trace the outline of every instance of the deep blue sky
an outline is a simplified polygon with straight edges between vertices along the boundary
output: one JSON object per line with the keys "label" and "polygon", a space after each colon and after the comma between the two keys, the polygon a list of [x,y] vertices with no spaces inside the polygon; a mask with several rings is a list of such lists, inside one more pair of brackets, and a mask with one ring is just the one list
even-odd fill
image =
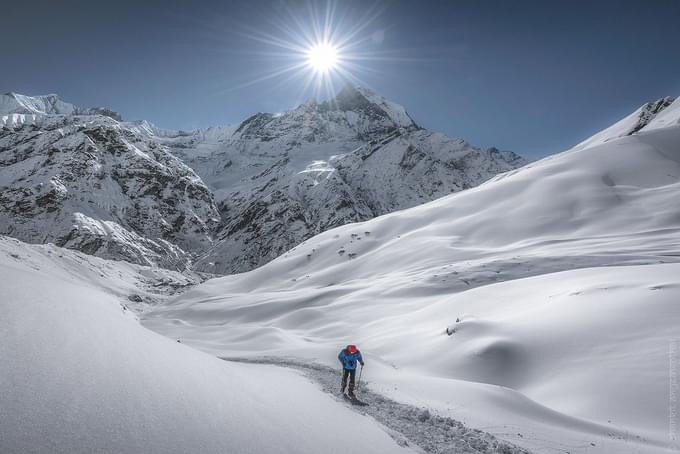
{"label": "deep blue sky", "polygon": [[[369,38],[354,50],[372,58],[363,61],[366,71],[359,74],[365,85],[406,107],[419,124],[482,146],[495,146],[535,157],[561,151],[609,124],[646,102],[668,95],[680,95],[680,1],[432,1],[385,1],[376,3],[377,16],[358,36]],[[256,111],[281,111],[293,107],[311,93],[302,93],[302,78],[275,77],[261,83],[242,85],[287,63],[277,48],[254,40],[248,35],[264,32],[281,36],[276,24],[283,24],[289,10],[304,24],[310,20],[305,2],[259,1],[163,1],[153,2],[43,1],[19,2],[1,0],[0,90],[29,94],[59,93],[65,100],[84,106],[107,105],[129,119],[146,119],[166,128],[186,128],[239,122]],[[346,16],[345,28],[365,17],[368,1],[344,1],[336,4],[336,17]]]}

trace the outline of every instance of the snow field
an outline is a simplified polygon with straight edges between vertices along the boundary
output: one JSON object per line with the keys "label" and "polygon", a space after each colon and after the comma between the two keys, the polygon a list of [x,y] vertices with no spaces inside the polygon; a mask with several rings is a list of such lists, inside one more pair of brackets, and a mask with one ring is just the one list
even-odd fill
{"label": "snow field", "polygon": [[587,149],[575,149],[503,174],[480,186],[414,208],[331,230],[312,238],[267,265],[250,272],[208,281],[144,315],[145,326],[218,356],[265,356],[293,357],[334,367],[337,351],[346,343],[357,343],[368,359],[370,389],[403,402],[429,408],[537,452],[567,451],[609,453],[668,452],[668,350],[670,340],[678,336],[680,288],[680,214],[676,206],[680,190],[680,127],[673,126],[613,139]]}

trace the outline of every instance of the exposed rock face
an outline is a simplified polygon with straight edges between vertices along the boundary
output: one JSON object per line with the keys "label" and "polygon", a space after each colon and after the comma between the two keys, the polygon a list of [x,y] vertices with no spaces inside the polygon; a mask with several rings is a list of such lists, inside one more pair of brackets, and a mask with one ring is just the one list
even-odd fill
{"label": "exposed rock face", "polygon": [[673,112],[677,112],[677,100],[671,97],[665,97],[653,102],[645,103],[632,113],[614,124],[597,133],[575,146],[574,149],[584,149],[596,145],[601,144],[620,137],[629,136],[639,132],[651,124],[657,122],[656,118],[665,117],[676,117]]}
{"label": "exposed rock face", "polygon": [[0,128],[0,232],[33,243],[50,242],[105,258],[125,260],[140,264],[155,264],[174,269],[183,269],[190,264],[192,255],[207,249],[212,245],[211,235],[220,218],[212,194],[197,175],[161,145],[129,130],[108,116],[50,115],[40,118],[40,126],[26,124]]}

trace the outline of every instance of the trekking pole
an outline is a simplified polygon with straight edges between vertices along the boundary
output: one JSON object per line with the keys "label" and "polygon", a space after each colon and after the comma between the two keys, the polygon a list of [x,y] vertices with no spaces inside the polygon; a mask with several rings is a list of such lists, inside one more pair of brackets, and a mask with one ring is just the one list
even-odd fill
{"label": "trekking pole", "polygon": [[358,392],[360,385],[361,381],[361,377],[363,369],[363,365],[361,365],[360,370],[359,378],[358,379],[356,388]]}

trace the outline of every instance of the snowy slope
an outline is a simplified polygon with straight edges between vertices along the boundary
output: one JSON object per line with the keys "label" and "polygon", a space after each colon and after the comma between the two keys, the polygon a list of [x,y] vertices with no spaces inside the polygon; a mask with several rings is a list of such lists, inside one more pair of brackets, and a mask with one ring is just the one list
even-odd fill
{"label": "snowy slope", "polygon": [[611,453],[668,452],[668,341],[678,336],[680,280],[680,126],[671,125],[612,139],[587,148],[580,147],[498,176],[484,184],[417,207],[334,229],[312,238],[272,262],[248,273],[211,280],[145,315],[144,323],[153,329],[220,356],[272,355],[305,358],[334,366],[338,347],[356,341],[366,354],[371,387],[406,402],[423,404],[509,439],[536,452],[565,451]]}
{"label": "snowy slope", "polygon": [[[306,378],[293,371],[274,367],[227,363],[142,328],[132,313],[121,306],[115,286],[129,287],[131,274],[145,272],[143,268],[118,262],[110,262],[57,248],[30,246],[0,236],[0,287],[3,301],[0,328],[0,452],[10,454],[47,452],[52,453],[192,453],[342,453],[347,451],[347,428],[351,428],[351,444],[368,453],[406,453],[415,451],[399,446],[376,422],[337,403]],[[105,277],[92,272],[98,267],[111,273]]]}

